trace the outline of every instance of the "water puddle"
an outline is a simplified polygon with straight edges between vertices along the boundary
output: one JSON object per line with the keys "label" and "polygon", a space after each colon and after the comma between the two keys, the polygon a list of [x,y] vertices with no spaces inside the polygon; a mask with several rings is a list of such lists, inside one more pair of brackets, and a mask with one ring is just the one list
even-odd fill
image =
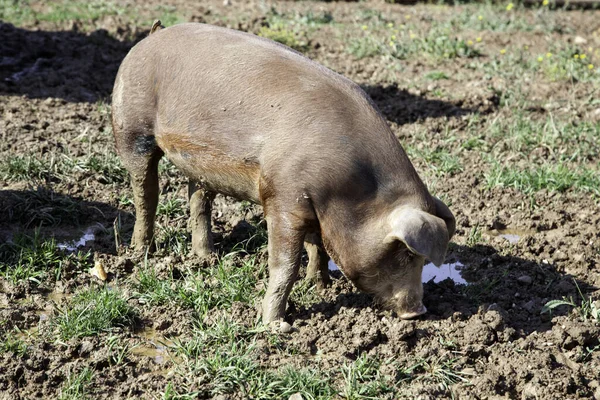
{"label": "water puddle", "polygon": [[155,364],[161,365],[171,358],[168,353],[168,348],[173,345],[173,342],[159,334],[154,328],[149,328],[147,327],[136,333],[149,344],[143,344],[132,349],[131,354],[140,356],[152,358]]}
{"label": "water puddle", "polygon": [[461,275],[460,271],[464,265],[459,261],[455,262],[442,264],[440,267],[436,267],[433,263],[429,263],[424,265],[422,275],[422,282],[426,283],[432,280],[435,283],[437,283],[449,278],[449,279],[453,280],[455,284],[469,284]]}
{"label": "water puddle", "polygon": [[518,243],[521,237],[528,235],[532,235],[537,232],[534,230],[514,229],[510,229],[506,228],[508,229],[490,230],[484,232],[491,236],[496,237],[500,237],[506,239],[509,243],[514,244]]}
{"label": "water puddle", "polygon": [[58,248],[72,252],[77,250],[77,248],[84,246],[87,242],[95,240],[95,233],[96,229],[93,227],[88,227],[84,232],[82,236],[76,241],[72,241],[60,243],[56,244]]}
{"label": "water puddle", "polygon": [[338,271],[339,269],[337,265],[330,259],[328,263],[328,267],[329,271]]}
{"label": "water puddle", "polygon": [[[449,278],[453,280],[457,284],[469,284],[461,275],[460,271],[464,266],[461,262],[457,261],[452,263],[446,263],[439,267],[437,267],[432,263],[425,264],[423,268],[422,279],[423,284],[432,280],[437,283]],[[328,265],[330,271],[335,271],[339,270],[338,266],[330,259]]]}

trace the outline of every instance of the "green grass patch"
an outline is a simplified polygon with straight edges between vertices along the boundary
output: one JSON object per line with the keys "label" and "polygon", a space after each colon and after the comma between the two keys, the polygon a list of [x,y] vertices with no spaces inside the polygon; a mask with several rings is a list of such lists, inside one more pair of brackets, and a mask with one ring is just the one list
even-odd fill
{"label": "green grass patch", "polygon": [[399,382],[409,382],[420,381],[432,384],[437,384],[446,390],[451,386],[460,382],[468,383],[467,375],[458,370],[456,366],[458,358],[450,358],[445,355],[429,357],[418,361],[412,365],[398,370]]}
{"label": "green grass patch", "polygon": [[247,255],[240,257],[240,253],[236,252],[220,258],[217,264],[200,270],[186,270],[183,279],[175,279],[172,274],[168,277],[157,276],[153,269],[145,268],[140,271],[135,288],[137,297],[148,304],[174,304],[194,309],[203,315],[209,310],[216,307],[223,308],[228,308],[235,302],[251,303],[261,294],[256,291],[256,286],[259,280],[265,277],[266,271],[266,264],[258,262],[256,255]]}
{"label": "green grass patch", "polygon": [[61,390],[59,396],[59,400],[80,400],[89,399],[88,394],[88,388],[93,376],[93,371],[86,367],[79,373],[70,372]]}
{"label": "green grass patch", "polygon": [[131,325],[136,315],[134,310],[127,302],[120,291],[106,286],[86,289],[73,297],[67,305],[57,308],[57,315],[51,319],[51,323],[58,337],[63,340],[95,335],[104,332],[109,332],[122,327]]}
{"label": "green grass patch", "polygon": [[0,161],[0,175],[4,181],[37,181],[46,179],[50,173],[50,167],[48,160],[30,155],[25,156],[15,155],[9,155]]}
{"label": "green grass patch", "polygon": [[48,277],[52,277],[56,280],[60,279],[66,267],[77,270],[82,269],[89,266],[91,261],[91,253],[67,253],[59,248],[54,238],[44,239],[37,230],[33,236],[22,234],[17,235],[12,242],[8,242],[0,246],[0,273],[2,277],[13,284],[17,284],[22,281],[31,281],[39,285]]}
{"label": "green grass patch", "polygon": [[600,196],[600,174],[597,170],[593,170],[582,166],[574,167],[564,164],[553,165],[545,164],[529,169],[523,170],[495,164],[490,171],[485,174],[486,186],[486,190],[497,186],[504,187],[512,187],[526,194],[532,194],[543,189],[551,191],[562,192],[572,189],[581,192],[593,193],[596,196]]}
{"label": "green grass patch", "polygon": [[18,336],[19,330],[15,330],[10,332],[6,332],[3,336],[0,336],[0,353],[6,353],[11,354],[15,357],[23,357],[27,352],[27,344]]}
{"label": "green grass patch", "polygon": [[343,385],[341,392],[342,397],[349,400],[368,399],[377,399],[388,393],[394,392],[394,384],[389,377],[383,375],[380,371],[380,361],[362,354],[357,360],[342,367]]}

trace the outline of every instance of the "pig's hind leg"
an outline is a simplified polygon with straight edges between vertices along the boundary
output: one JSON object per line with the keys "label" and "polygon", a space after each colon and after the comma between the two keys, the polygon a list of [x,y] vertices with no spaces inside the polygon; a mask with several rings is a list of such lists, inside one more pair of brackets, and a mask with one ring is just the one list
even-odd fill
{"label": "pig's hind leg", "polygon": [[309,261],[307,267],[306,278],[311,280],[316,284],[318,289],[321,289],[327,286],[331,283],[328,270],[328,262],[329,258],[323,247],[319,234],[315,233],[307,233],[305,238],[304,245],[307,252]]}
{"label": "pig's hind leg", "polygon": [[131,244],[136,249],[153,248],[154,224],[159,195],[158,164],[164,153],[157,145],[153,135],[143,134],[137,134],[133,132],[115,132],[117,147],[125,167],[130,174],[136,212],[136,219]]}
{"label": "pig's hind leg", "polygon": [[211,229],[211,207],[215,194],[202,188],[197,182],[190,180],[188,187],[190,210],[190,225],[192,233],[192,253],[201,257],[205,257],[214,252],[214,247]]}

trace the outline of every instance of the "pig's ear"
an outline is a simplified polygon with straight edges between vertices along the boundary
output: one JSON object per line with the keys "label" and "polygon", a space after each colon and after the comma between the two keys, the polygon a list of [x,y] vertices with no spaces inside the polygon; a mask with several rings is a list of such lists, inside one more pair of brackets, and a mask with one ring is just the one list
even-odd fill
{"label": "pig's ear", "polygon": [[414,208],[402,207],[393,211],[390,216],[391,233],[386,237],[386,241],[400,240],[414,253],[426,257],[437,266],[441,266],[444,260],[449,240],[449,233],[446,223],[443,219],[420,210]]}
{"label": "pig's ear", "polygon": [[434,196],[433,198],[435,202],[436,210],[436,215],[441,218],[445,221],[448,232],[449,239],[451,239],[455,233],[456,223],[455,218],[453,214],[450,210],[441,200]]}

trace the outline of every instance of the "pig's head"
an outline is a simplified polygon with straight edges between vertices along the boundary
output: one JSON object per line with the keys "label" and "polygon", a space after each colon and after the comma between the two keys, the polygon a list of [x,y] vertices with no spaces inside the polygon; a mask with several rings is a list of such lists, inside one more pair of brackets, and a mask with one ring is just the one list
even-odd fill
{"label": "pig's head", "polygon": [[443,263],[449,241],[455,231],[455,218],[446,205],[435,197],[435,215],[407,205],[400,206],[391,211],[379,226],[379,233],[372,236],[368,247],[363,254],[360,270],[355,270],[352,279],[358,288],[373,294],[386,306],[396,311],[401,318],[408,319],[424,314],[427,310],[423,304],[422,270],[426,257],[438,267]]}

